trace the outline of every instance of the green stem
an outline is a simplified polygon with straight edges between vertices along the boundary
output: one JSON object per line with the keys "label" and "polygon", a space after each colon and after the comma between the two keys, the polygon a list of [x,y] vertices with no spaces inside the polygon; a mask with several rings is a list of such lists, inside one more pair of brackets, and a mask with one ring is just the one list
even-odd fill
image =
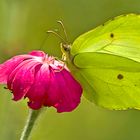
{"label": "green stem", "polygon": [[29,137],[32,129],[34,125],[36,120],[40,113],[40,110],[34,110],[30,109],[29,112],[29,113],[26,124],[21,135],[21,136],[20,140],[28,140]]}

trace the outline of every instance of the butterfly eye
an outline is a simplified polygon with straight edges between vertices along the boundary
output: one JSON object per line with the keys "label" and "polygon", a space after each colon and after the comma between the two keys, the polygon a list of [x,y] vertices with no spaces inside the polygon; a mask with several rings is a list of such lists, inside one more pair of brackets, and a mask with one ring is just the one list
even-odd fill
{"label": "butterfly eye", "polygon": [[68,51],[68,48],[64,48],[65,51]]}
{"label": "butterfly eye", "polygon": [[70,51],[70,46],[67,44],[63,44],[63,46],[62,44],[63,48],[66,52],[69,51]]}

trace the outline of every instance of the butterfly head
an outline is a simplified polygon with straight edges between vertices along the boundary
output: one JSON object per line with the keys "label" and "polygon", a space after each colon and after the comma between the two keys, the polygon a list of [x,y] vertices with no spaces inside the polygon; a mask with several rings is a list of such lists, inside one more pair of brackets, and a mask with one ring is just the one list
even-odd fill
{"label": "butterfly head", "polygon": [[71,45],[69,44],[61,43],[60,47],[61,45],[61,49],[62,53],[69,53],[70,51],[70,49]]}
{"label": "butterfly head", "polygon": [[61,43],[60,45],[62,54],[62,58],[64,61],[68,59],[70,55],[70,49],[71,45],[66,43]]}

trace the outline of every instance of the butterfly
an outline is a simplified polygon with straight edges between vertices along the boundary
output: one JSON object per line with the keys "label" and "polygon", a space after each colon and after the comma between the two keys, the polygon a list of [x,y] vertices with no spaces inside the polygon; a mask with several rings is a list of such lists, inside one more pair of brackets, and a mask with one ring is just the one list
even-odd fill
{"label": "butterfly", "polygon": [[74,41],[72,45],[65,42],[61,44],[61,48],[66,61],[66,64],[75,78],[79,81],[82,86],[84,90],[84,95],[89,101],[93,102],[98,105],[105,108],[117,110],[124,110],[132,108],[136,109],[140,109],[140,15],[133,14],[123,15],[116,17],[97,27],[96,28],[81,35]]}

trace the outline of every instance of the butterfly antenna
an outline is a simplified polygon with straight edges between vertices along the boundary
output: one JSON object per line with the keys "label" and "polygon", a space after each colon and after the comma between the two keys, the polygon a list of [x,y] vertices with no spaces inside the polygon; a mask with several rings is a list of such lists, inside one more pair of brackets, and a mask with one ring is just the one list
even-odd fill
{"label": "butterfly antenna", "polygon": [[67,33],[64,25],[62,21],[60,20],[56,22],[59,23],[61,26],[63,30],[65,37],[66,42],[69,42],[68,39]]}
{"label": "butterfly antenna", "polygon": [[52,30],[48,30],[47,33],[51,33],[60,38],[63,42],[67,43],[65,39],[60,35],[56,32]]}
{"label": "butterfly antenna", "polygon": [[42,49],[45,43],[49,36],[48,34],[48,36],[44,38],[39,48],[39,50],[43,50]]}

